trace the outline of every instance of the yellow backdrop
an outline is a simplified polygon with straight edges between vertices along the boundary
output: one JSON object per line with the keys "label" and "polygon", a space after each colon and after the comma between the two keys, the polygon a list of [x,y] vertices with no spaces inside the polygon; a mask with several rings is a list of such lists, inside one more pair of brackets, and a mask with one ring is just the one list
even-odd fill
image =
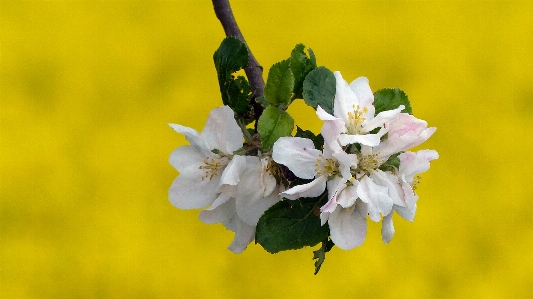
{"label": "yellow backdrop", "polygon": [[[265,69],[288,56],[297,42],[313,48],[319,64],[341,72],[349,82],[359,76],[368,76],[372,88],[401,87],[410,97],[415,115],[439,129],[421,148],[437,149],[440,155],[418,185],[419,206],[414,224],[395,216],[396,234],[388,246],[381,243],[379,224],[371,223],[365,245],[347,252],[334,247],[317,277],[313,275],[312,248],[272,255],[253,243],[239,256],[226,249],[234,235],[219,225],[204,225],[197,217],[199,212],[176,210],[167,200],[167,190],[177,173],[166,161],[172,150],[186,141],[166,125],[172,121],[201,130],[211,109],[221,104],[212,55],[225,36],[208,0],[198,1],[174,1],[0,2],[0,293],[2,298],[525,298],[533,292],[532,150],[533,118],[533,6],[527,2],[477,2],[233,1],[234,12],[251,49]],[[318,131],[320,125],[312,111],[297,103],[291,110],[300,126]]]}

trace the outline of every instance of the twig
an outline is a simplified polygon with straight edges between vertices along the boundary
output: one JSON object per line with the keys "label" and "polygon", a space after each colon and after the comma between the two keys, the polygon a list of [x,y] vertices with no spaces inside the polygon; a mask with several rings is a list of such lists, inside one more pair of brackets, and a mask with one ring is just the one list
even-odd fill
{"label": "twig", "polygon": [[256,120],[262,114],[263,108],[259,103],[255,102],[255,98],[262,97],[265,84],[262,75],[263,68],[254,57],[243,36],[238,26],[233,14],[228,0],[212,0],[216,16],[219,20],[225,32],[226,36],[233,36],[245,43],[248,49],[249,57],[249,65],[244,69],[248,79],[253,93],[252,98]]}

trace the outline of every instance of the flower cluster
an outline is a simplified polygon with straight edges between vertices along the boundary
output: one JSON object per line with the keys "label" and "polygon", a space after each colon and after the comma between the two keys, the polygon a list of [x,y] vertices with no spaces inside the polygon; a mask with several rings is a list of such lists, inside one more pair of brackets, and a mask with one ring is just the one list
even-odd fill
{"label": "flower cluster", "polygon": [[229,249],[236,253],[242,252],[255,236],[255,227],[260,217],[264,211],[279,200],[279,187],[269,168],[270,157],[239,155],[243,148],[243,133],[234,118],[234,112],[227,106],[213,109],[201,134],[190,128],[175,124],[170,125],[174,130],[185,135],[191,145],[179,147],[171,153],[169,161],[180,173],[173,183],[169,190],[169,199],[174,206],[181,209],[195,209],[209,207],[200,213],[200,219],[206,223],[223,223],[226,228],[235,232],[235,237]]}
{"label": "flower cluster", "polygon": [[[235,77],[234,73],[246,67],[248,56],[245,44],[234,38],[226,38],[214,56],[224,106],[212,110],[202,132],[177,124],[169,125],[177,132],[185,135],[190,144],[176,149],[170,156],[170,163],[179,173],[169,190],[169,198],[172,204],[181,209],[201,209],[200,218],[205,223],[221,223],[236,234],[228,249],[236,253],[242,252],[254,240],[270,253],[322,244],[321,248],[314,252],[316,275],[325,258],[325,254],[334,246],[347,250],[362,245],[367,229],[367,217],[376,222],[382,221],[382,239],[387,244],[394,234],[393,217],[394,211],[406,220],[413,221],[418,197],[415,192],[421,174],[429,169],[429,162],[439,157],[435,150],[407,151],[426,141],[436,130],[413,116],[410,102],[404,92],[398,89],[381,89],[373,93],[366,77],[361,77],[348,84],[338,72],[333,73],[324,67],[317,67],[315,57],[310,48],[306,55],[303,44],[297,45],[289,58],[273,65],[270,69],[263,96],[254,98],[248,81],[242,76]],[[320,134],[295,128],[294,120],[286,111],[289,105],[299,98],[316,110],[316,115],[323,123]]]}
{"label": "flower cluster", "polygon": [[[335,72],[336,90],[333,116],[318,106],[317,116],[324,121],[321,131],[324,141],[323,150],[315,149],[312,140],[298,137],[280,137],[273,146],[273,158],[275,162],[285,165],[300,179],[314,179],[308,183],[295,186],[281,193],[284,198],[294,199],[320,196],[327,188],[328,202],[320,208],[321,224],[329,223],[331,238],[335,245],[343,249],[351,249],[362,244],[366,235],[367,224],[366,219],[367,215],[372,221],[380,221],[383,215],[382,238],[386,244],[390,241],[394,233],[392,215],[394,211],[409,221],[413,221],[418,198],[414,191],[420,173],[429,169],[429,161],[439,158],[437,152],[432,150],[424,150],[416,152],[404,152],[426,141],[435,132],[435,128],[427,128],[427,123],[401,111],[405,108],[402,104],[396,109],[381,112],[375,116],[374,98],[366,78],[360,77],[348,85],[339,72]],[[395,160],[399,163],[398,167],[387,167],[386,162]]]}

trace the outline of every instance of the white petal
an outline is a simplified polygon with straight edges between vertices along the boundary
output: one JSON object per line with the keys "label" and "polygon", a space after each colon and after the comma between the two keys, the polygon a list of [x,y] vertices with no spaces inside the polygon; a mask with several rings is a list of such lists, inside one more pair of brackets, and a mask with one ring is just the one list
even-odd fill
{"label": "white petal", "polygon": [[346,123],[350,122],[348,115],[348,113],[353,111],[353,107],[357,107],[359,104],[358,100],[355,94],[348,84],[343,78],[340,72],[336,71],[334,75],[336,79],[336,92],[334,100],[334,116],[342,119]]}
{"label": "white petal", "polygon": [[207,224],[221,223],[229,221],[235,214],[235,200],[227,200],[221,204],[215,207],[214,208],[215,204],[209,209],[201,211],[199,217],[201,221]]}
{"label": "white petal", "polygon": [[255,234],[255,226],[248,225],[243,221],[237,218],[235,219],[236,227],[235,236],[232,242],[229,246],[228,249],[237,254],[243,252],[246,248],[248,244],[254,240]]}
{"label": "white petal", "polygon": [[317,106],[316,113],[319,118],[320,119],[325,121],[332,120],[339,120],[338,118],[330,114],[324,110],[324,109],[319,106]]}
{"label": "white petal", "polygon": [[209,116],[201,135],[208,149],[218,149],[227,154],[230,154],[242,147],[243,143],[243,134],[235,119],[233,110],[227,106],[222,106],[212,110]]}
{"label": "white petal", "polygon": [[370,177],[372,178],[373,182],[379,185],[387,188],[389,197],[392,199],[392,203],[400,206],[406,206],[405,202],[402,200],[397,188],[399,185],[398,177],[393,175],[389,176],[384,172],[378,169],[376,172],[372,173]]}
{"label": "white petal", "polygon": [[429,162],[438,158],[439,157],[437,152],[433,150],[422,150],[415,153],[411,152],[406,152],[399,155],[400,162],[399,173],[405,177],[405,179],[408,183],[412,183],[413,179],[416,174],[422,173],[428,170],[430,166]]}
{"label": "white petal", "polygon": [[368,204],[369,211],[369,215],[370,219],[376,222],[380,221],[380,213],[384,215],[388,215],[392,210],[393,202],[391,198],[389,197],[387,188],[376,184],[369,177],[365,176],[360,181],[360,183],[357,187],[357,193],[360,199],[364,202]]}
{"label": "white petal", "polygon": [[341,134],[339,138],[339,143],[343,146],[350,144],[359,143],[363,145],[372,146],[377,146],[380,142],[380,136],[376,134],[354,135],[345,134]]}
{"label": "white petal", "polygon": [[[360,107],[367,107],[370,109],[374,108],[373,104],[374,98],[373,94],[369,85],[369,80],[365,77],[360,77],[350,83],[350,87],[357,97],[359,102]],[[375,116],[374,115],[374,111],[372,111],[371,117]]]}
{"label": "white petal", "polygon": [[402,207],[396,206],[394,208],[399,215],[406,220],[412,222],[414,221],[415,213],[416,213],[417,205],[415,204],[410,208],[406,207]]}
{"label": "white petal", "polygon": [[170,124],[168,125],[172,128],[177,132],[181,134],[184,134],[186,139],[187,140],[195,147],[199,149],[203,149],[205,148],[205,144],[199,133],[195,130],[191,128],[187,127],[177,124]]}
{"label": "white petal", "polygon": [[324,191],[326,187],[326,183],[327,177],[321,176],[314,180],[309,183],[295,186],[285,191],[280,194],[284,197],[292,200],[297,199],[301,197],[316,197],[321,195]]}
{"label": "white petal", "polygon": [[279,196],[275,193],[269,195],[271,196],[263,197],[262,194],[262,190],[256,185],[261,178],[262,165],[259,159],[250,159],[249,163],[237,188],[236,197],[236,209],[240,219],[241,219],[248,224],[255,226],[263,213],[274,204],[279,201]]}
{"label": "white petal", "polygon": [[169,190],[169,199],[172,204],[178,208],[183,209],[191,209],[202,208],[211,205],[217,197],[216,189],[219,183],[220,177],[216,176],[211,180],[208,179],[202,180],[200,176],[187,176],[182,173],[174,180]]}
{"label": "white petal", "polygon": [[317,159],[321,153],[319,150],[315,149],[312,141],[306,138],[292,137],[281,137],[274,143],[272,157],[275,162],[286,166],[298,177],[305,179],[312,179],[316,174],[316,169],[315,164]]}
{"label": "white petal", "polygon": [[219,186],[217,190],[219,192],[224,192],[232,196],[236,190],[236,187],[240,180],[243,172],[244,172],[247,164],[247,160],[245,156],[241,156],[235,155],[231,161],[227,165],[222,174]]}
{"label": "white petal", "polygon": [[199,171],[199,167],[204,164],[203,160],[207,157],[201,153],[196,147],[187,145],[179,147],[172,152],[169,158],[169,163],[177,170],[181,173],[193,173]]}
{"label": "white petal", "polygon": [[261,159],[261,177],[260,181],[261,185],[261,192],[263,197],[269,196],[278,186],[277,185],[276,178],[268,171],[268,167],[271,160],[270,156],[265,158]]}
{"label": "white petal", "polygon": [[[399,107],[393,110],[382,111],[371,120],[365,124],[364,128],[364,132],[369,132],[378,127],[383,127],[384,125],[383,124],[389,125],[396,117],[398,117],[401,112],[405,107],[404,105],[400,105]],[[382,135],[384,134],[383,132]]]}
{"label": "white petal", "polygon": [[331,239],[340,249],[348,250],[361,245],[366,237],[367,227],[366,218],[357,211],[358,202],[354,207],[348,209],[340,208],[336,209],[329,217],[328,221],[330,229]]}
{"label": "white petal", "polygon": [[395,231],[394,226],[392,221],[392,217],[393,213],[391,211],[391,213],[384,217],[382,223],[382,227],[381,232],[382,236],[382,240],[385,244],[389,243],[393,236]]}

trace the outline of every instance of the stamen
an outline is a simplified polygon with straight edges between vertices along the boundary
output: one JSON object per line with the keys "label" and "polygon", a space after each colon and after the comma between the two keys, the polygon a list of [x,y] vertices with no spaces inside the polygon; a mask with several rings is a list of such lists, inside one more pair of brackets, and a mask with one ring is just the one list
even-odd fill
{"label": "stamen", "polygon": [[348,132],[351,134],[359,134],[360,131],[363,123],[366,119],[365,115],[368,111],[368,107],[365,106],[365,107],[361,109],[359,105],[352,105],[353,112],[348,112],[348,118],[350,122],[347,126]]}
{"label": "stamen", "polygon": [[198,167],[201,169],[205,170],[205,174],[202,178],[202,180],[207,179],[212,180],[213,178],[214,177],[218,175],[220,170],[222,169],[224,165],[219,159],[215,159],[211,157],[206,157],[203,162],[204,162],[204,165]]}
{"label": "stamen", "polygon": [[318,158],[316,160],[315,166],[315,170],[317,174],[322,175],[329,178],[337,175],[340,173],[339,168],[340,167],[339,162],[334,159],[325,159],[321,153]]}
{"label": "stamen", "polygon": [[371,173],[377,170],[380,164],[378,158],[378,154],[372,154],[368,155],[364,155],[360,160],[359,165],[359,169],[360,169],[370,174]]}

